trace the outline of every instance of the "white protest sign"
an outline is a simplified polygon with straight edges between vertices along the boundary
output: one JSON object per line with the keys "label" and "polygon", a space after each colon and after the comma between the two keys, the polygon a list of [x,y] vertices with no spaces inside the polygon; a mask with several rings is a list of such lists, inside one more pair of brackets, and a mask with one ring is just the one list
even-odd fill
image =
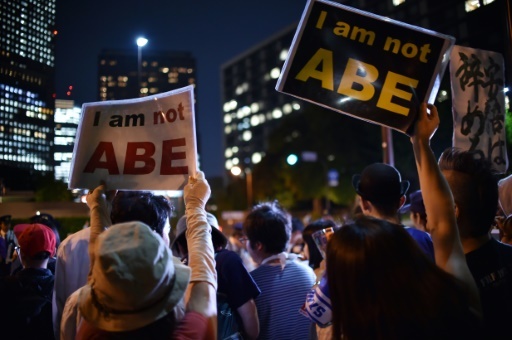
{"label": "white protest sign", "polygon": [[460,46],[455,46],[452,51],[450,61],[450,71],[452,94],[452,108],[454,124],[453,141],[453,146],[463,150],[475,151],[483,158],[489,160],[497,171],[505,173],[508,167],[508,159],[506,149],[505,121],[504,64],[503,56],[499,53]]}
{"label": "white protest sign", "polygon": [[180,89],[156,95],[133,99],[87,103],[82,106],[82,112],[75,143],[70,176],[69,188],[81,188],[92,189],[104,181],[108,189],[135,190],[181,190],[188,180],[188,176],[194,174],[197,169],[197,153],[195,127],[193,86],[188,86]]}

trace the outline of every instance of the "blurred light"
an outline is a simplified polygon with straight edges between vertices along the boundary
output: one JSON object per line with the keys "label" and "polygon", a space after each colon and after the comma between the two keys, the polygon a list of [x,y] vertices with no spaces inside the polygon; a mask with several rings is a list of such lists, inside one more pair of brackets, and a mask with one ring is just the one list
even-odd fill
{"label": "blurred light", "polygon": [[289,156],[288,154],[287,160],[286,158],[287,164],[288,164],[292,166],[296,164],[298,161],[298,156],[294,154],[290,154]]}
{"label": "blurred light", "polygon": [[242,173],[242,169],[241,168],[237,166],[233,166],[230,171],[231,171],[231,172],[234,176],[238,176]]}
{"label": "blurred light", "polygon": [[243,132],[242,139],[245,141],[250,141],[252,138],[252,132],[249,130],[247,130]]}
{"label": "blurred light", "polygon": [[280,74],[280,69],[276,67],[271,70],[270,75],[272,79],[276,79],[279,78]]}
{"label": "blurred light", "polygon": [[258,164],[260,161],[261,163],[262,157],[261,153],[257,152],[252,155],[251,160],[253,164]]}
{"label": "blurred light", "polygon": [[137,46],[142,47],[143,47],[148,43],[148,39],[147,39],[143,37],[140,37],[136,39]]}

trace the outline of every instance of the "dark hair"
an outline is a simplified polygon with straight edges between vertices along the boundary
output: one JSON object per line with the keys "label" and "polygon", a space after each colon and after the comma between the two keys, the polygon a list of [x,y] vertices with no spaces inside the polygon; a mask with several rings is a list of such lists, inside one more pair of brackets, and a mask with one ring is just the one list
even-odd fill
{"label": "dark hair", "polygon": [[309,265],[312,269],[316,269],[320,267],[320,264],[323,259],[322,255],[319,250],[312,236],[313,233],[317,231],[332,227],[332,228],[336,229],[338,227],[334,221],[326,219],[321,219],[315,221],[311,223],[306,226],[303,232],[303,238],[304,242],[308,245],[309,255]]}
{"label": "dark hair", "polygon": [[448,148],[442,154],[439,160],[439,166],[442,171],[456,171],[456,175],[446,177],[452,192],[456,204],[459,211],[459,219],[462,218],[465,223],[459,224],[460,233],[462,237],[478,237],[488,233],[494,221],[495,216],[498,203],[498,180],[490,162],[482,158],[477,152],[463,151],[453,148]]}
{"label": "dark hair", "polygon": [[111,220],[113,224],[134,221],[139,221],[145,223],[162,237],[164,228],[171,215],[173,208],[169,200],[163,196],[157,195],[147,191],[119,191],[114,198],[112,202]]}
{"label": "dark hair", "polygon": [[326,255],[327,275],[332,305],[333,339],[340,339],[342,332],[345,339],[384,339],[435,338],[436,332],[459,331],[460,323],[467,321],[470,309],[466,292],[457,279],[437,267],[423,252],[402,226],[369,217],[362,217],[351,224],[343,226],[334,233],[328,243]]}
{"label": "dark hair", "polygon": [[245,220],[243,226],[244,231],[250,242],[250,246],[254,248],[255,242],[259,242],[263,245],[265,253],[276,254],[284,251],[291,236],[291,222],[290,217],[285,210],[281,207],[277,201],[261,203],[255,206],[248,215]]}

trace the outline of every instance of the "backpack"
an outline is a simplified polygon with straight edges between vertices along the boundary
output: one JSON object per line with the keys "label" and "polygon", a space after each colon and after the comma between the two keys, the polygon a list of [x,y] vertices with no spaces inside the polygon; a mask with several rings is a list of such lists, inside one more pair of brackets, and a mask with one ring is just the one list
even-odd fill
{"label": "backpack", "polygon": [[217,292],[217,321],[218,325],[217,334],[217,340],[239,340],[243,339],[239,331],[237,322],[235,314],[232,310],[227,301],[227,297],[225,294]]}
{"label": "backpack", "polygon": [[[243,338],[239,331],[235,313],[232,309],[228,302],[226,294],[217,291],[217,340],[242,340]],[[215,258],[217,257],[217,253],[215,253]]]}

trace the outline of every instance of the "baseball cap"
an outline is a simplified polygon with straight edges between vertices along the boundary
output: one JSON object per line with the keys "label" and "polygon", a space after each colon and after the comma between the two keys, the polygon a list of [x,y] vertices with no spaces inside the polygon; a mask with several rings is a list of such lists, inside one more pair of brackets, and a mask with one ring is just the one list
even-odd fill
{"label": "baseball cap", "polygon": [[364,168],[361,174],[354,175],[352,179],[352,184],[356,191],[362,198],[371,202],[384,202],[388,200],[395,200],[406,194],[410,184],[407,180],[402,181],[400,174],[397,169],[389,165],[382,163],[375,163]]}
{"label": "baseball cap", "polygon": [[400,213],[405,213],[412,212],[416,213],[425,214],[425,207],[423,201],[421,190],[417,190],[409,194],[409,203],[405,205],[400,209]]}
{"label": "baseball cap", "polygon": [[32,257],[41,252],[45,251],[49,253],[51,257],[55,254],[56,240],[55,232],[48,227],[42,224],[35,223],[33,224],[19,224],[15,226],[13,230],[17,239],[22,252],[30,257]]}

